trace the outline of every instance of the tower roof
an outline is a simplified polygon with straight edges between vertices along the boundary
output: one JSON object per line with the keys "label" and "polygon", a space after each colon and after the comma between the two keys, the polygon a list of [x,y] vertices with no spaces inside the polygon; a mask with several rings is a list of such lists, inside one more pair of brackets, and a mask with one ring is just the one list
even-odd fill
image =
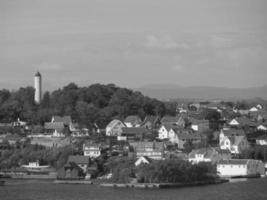
{"label": "tower roof", "polygon": [[35,75],[36,76],[41,76],[40,72],[38,70]]}

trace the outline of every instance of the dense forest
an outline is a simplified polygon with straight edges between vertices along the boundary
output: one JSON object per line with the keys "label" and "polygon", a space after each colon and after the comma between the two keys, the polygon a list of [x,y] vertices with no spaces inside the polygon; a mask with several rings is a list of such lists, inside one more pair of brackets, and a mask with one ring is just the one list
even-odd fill
{"label": "dense forest", "polygon": [[78,122],[82,126],[90,128],[95,123],[101,128],[106,126],[112,119],[117,118],[122,119],[129,115],[139,115],[142,119],[147,115],[164,115],[166,111],[165,104],[157,100],[146,97],[139,92],[124,88],[120,88],[113,84],[104,85],[100,84],[96,84],[86,87],[78,87],[75,83],[71,83],[61,89],[56,90],[52,92],[44,92],[41,105],[36,105],[34,101],[34,87],[29,87],[21,88],[16,91],[11,91],[4,89],[0,91],[0,122],[11,122],[19,118],[28,122],[31,124],[42,124],[45,122],[51,120],[52,115],[70,115],[74,121]]}

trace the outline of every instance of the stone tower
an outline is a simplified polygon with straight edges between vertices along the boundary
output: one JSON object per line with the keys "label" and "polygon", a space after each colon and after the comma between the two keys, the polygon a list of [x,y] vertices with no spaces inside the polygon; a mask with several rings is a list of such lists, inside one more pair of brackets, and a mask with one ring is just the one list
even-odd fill
{"label": "stone tower", "polygon": [[37,72],[34,77],[34,90],[35,88],[34,100],[36,104],[40,104],[41,103],[42,93],[42,78],[40,73],[38,72]]}

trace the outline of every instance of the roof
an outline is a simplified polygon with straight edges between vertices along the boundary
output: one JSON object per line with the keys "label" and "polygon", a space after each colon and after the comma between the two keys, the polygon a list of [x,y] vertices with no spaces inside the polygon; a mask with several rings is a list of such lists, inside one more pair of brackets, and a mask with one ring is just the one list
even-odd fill
{"label": "roof", "polygon": [[142,122],[142,121],[139,116],[135,115],[131,115],[131,116],[126,117],[124,121],[124,123],[138,124]]}
{"label": "roof", "polygon": [[213,156],[211,155],[218,154],[217,150],[214,148],[202,148],[200,149],[192,150],[189,155],[189,158],[194,158],[196,154],[199,154],[204,155],[204,158],[210,158]]}
{"label": "roof", "polygon": [[257,125],[256,122],[251,121],[249,118],[245,117],[239,117],[241,118],[236,118],[236,119],[241,126],[247,126],[245,125],[252,126],[256,126]]}
{"label": "roof", "polygon": [[46,122],[44,126],[45,129],[53,129],[58,131],[59,132],[64,130],[65,126],[63,122]]}
{"label": "roof", "polygon": [[162,142],[134,142],[129,144],[134,147],[137,150],[143,150],[147,148],[156,150],[161,151],[164,149],[164,143]]}
{"label": "roof", "polygon": [[177,123],[179,121],[180,117],[174,116],[165,116],[161,119],[161,123],[164,123],[162,124],[167,123]]}
{"label": "roof", "polygon": [[39,71],[38,70],[35,74],[35,76],[37,76],[41,77],[41,75]]}
{"label": "roof", "polygon": [[186,130],[183,131],[178,133],[177,134],[178,138],[181,139],[189,140],[194,139],[201,139],[201,135],[198,133],[194,133],[190,131]]}
{"label": "roof", "polygon": [[78,170],[78,171],[82,171],[82,169],[74,162],[68,162],[64,165],[64,169],[66,167],[74,168]]}
{"label": "roof", "polygon": [[53,116],[52,118],[52,122],[62,122],[66,125],[70,125],[68,124],[72,123],[72,121],[71,116],[62,116],[64,117],[58,116]]}
{"label": "roof", "polygon": [[73,162],[77,164],[89,164],[90,160],[89,156],[72,155],[68,157],[68,163]]}
{"label": "roof", "polygon": [[267,135],[265,134],[266,135],[262,135],[256,138],[256,140],[267,140]]}
{"label": "roof", "polygon": [[161,128],[162,127],[166,127],[164,128],[168,131],[170,131],[172,128],[173,130],[180,129],[182,128],[180,127],[179,126],[167,123],[168,124],[162,124]]}
{"label": "roof", "polygon": [[151,122],[153,124],[157,122],[159,119],[159,117],[157,116],[146,116],[143,123],[146,124],[144,123]]}
{"label": "roof", "polygon": [[228,160],[222,160],[218,161],[218,164],[225,165],[245,165],[247,164],[249,160],[247,159],[230,159]]}
{"label": "roof", "polygon": [[140,127],[123,127],[122,130],[122,134],[137,134],[150,133],[146,128]]}
{"label": "roof", "polygon": [[227,136],[245,136],[245,134],[244,130],[240,129],[226,129],[222,130],[223,134]]}
{"label": "roof", "polygon": [[189,120],[192,124],[196,125],[197,124],[209,123],[209,120],[202,119],[198,119],[190,117]]}

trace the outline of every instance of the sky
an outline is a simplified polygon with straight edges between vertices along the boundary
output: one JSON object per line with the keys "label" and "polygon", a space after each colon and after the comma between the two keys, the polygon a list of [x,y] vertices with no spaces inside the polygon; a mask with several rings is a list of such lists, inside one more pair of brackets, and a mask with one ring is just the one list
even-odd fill
{"label": "sky", "polygon": [[267,84],[267,11],[267,0],[119,0],[0,0],[0,88],[16,89],[33,85],[33,76],[38,69],[42,75],[44,90],[53,90],[73,82],[81,86],[87,86],[94,83],[114,83],[122,87],[136,88],[153,84],[173,84],[183,86],[211,86],[236,88],[257,87]]}

